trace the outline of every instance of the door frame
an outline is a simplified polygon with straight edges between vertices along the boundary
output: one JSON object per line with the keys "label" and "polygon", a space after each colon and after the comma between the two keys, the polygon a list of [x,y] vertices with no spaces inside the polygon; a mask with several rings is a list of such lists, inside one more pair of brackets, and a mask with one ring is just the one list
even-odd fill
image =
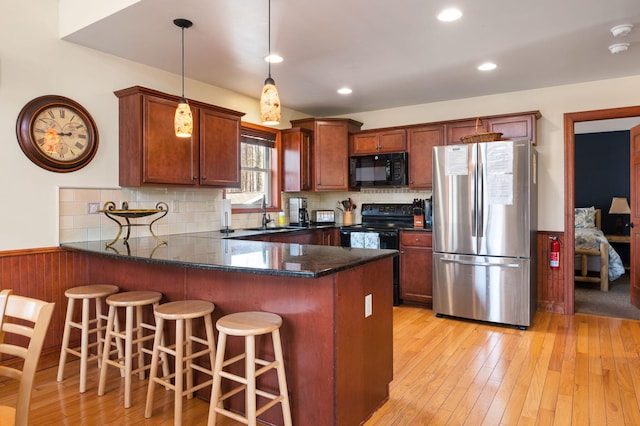
{"label": "door frame", "polygon": [[640,116],[640,106],[625,107],[577,112],[564,114],[564,156],[565,174],[564,179],[565,185],[564,232],[566,249],[564,251],[566,255],[563,263],[564,273],[564,300],[565,314],[573,315],[575,306],[574,255],[575,257],[574,238],[575,179],[575,123],[580,122],[622,118],[627,118]]}

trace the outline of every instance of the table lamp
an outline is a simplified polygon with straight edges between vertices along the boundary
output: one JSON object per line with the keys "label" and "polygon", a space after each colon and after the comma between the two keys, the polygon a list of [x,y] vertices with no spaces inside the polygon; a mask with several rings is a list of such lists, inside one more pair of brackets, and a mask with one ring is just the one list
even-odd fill
{"label": "table lamp", "polygon": [[613,214],[617,215],[615,234],[621,235],[624,229],[627,225],[625,222],[624,226],[621,215],[627,215],[631,214],[629,205],[626,198],[620,197],[613,197],[609,212],[609,214]]}

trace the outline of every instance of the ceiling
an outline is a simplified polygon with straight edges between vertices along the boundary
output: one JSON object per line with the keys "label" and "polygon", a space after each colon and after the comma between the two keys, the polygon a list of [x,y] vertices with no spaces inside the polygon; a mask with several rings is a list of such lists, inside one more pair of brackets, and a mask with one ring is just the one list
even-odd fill
{"label": "ceiling", "polygon": [[[537,88],[628,76],[640,74],[640,0],[538,0],[534,1],[486,0],[427,1],[423,0],[367,1],[363,0],[271,0],[271,51],[284,57],[284,62],[270,66],[284,107],[318,117],[338,115]],[[121,10],[65,36],[66,40],[174,73],[181,74],[181,30],[172,23],[176,17],[192,20],[194,25],[185,31],[185,77],[258,98],[269,67],[264,59],[268,51],[268,0],[140,0]],[[464,12],[459,22],[440,23],[435,17],[441,10],[454,4]],[[627,37],[613,37],[609,28],[621,23],[632,23],[635,27]],[[627,52],[612,55],[607,47],[619,41],[632,44]],[[484,61],[494,61],[499,67],[492,72],[480,72],[475,68]],[[335,91],[343,86],[351,87],[354,92],[346,97]],[[184,95],[197,99],[197,93],[190,92],[187,80]]]}

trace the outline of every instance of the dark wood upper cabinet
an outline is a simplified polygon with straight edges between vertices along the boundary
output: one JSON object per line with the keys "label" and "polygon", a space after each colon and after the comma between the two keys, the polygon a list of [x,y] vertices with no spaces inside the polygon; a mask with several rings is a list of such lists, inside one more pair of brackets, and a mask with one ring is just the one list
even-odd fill
{"label": "dark wood upper cabinet", "polygon": [[351,140],[351,155],[362,155],[382,153],[390,153],[403,152],[407,150],[406,133],[404,129],[393,129],[395,130],[377,131],[372,132],[366,131],[352,135]]}
{"label": "dark wood upper cabinet", "polygon": [[173,120],[179,97],[137,86],[115,92],[119,100],[119,185],[132,187],[149,185],[234,187],[240,185],[240,121],[243,113],[191,100],[189,102],[194,120],[194,130],[191,138],[179,138],[174,135]]}
{"label": "dark wood upper cabinet", "polygon": [[431,125],[427,126],[414,127],[407,129],[407,136],[409,159],[409,187],[415,189],[432,189],[432,167],[433,147],[444,144],[444,125]]}
{"label": "dark wood upper cabinet", "polygon": [[349,135],[360,130],[362,123],[349,119],[311,118],[291,121],[292,126],[309,130],[313,132],[313,153],[312,157],[313,169],[313,191],[347,191],[349,187]]}
{"label": "dark wood upper cabinet", "polygon": [[541,117],[538,111],[520,113],[496,116],[481,117],[477,124],[477,119],[466,119],[446,122],[446,144],[456,144],[461,143],[461,138],[475,133],[490,132],[503,132],[502,139],[509,140],[527,140],[536,142],[536,120]]}
{"label": "dark wood upper cabinet", "polygon": [[282,149],[283,153],[282,184],[283,191],[288,192],[293,192],[308,191],[312,189],[312,176],[313,172],[312,153],[313,148],[312,144],[313,132],[310,130],[297,127],[282,131]]}

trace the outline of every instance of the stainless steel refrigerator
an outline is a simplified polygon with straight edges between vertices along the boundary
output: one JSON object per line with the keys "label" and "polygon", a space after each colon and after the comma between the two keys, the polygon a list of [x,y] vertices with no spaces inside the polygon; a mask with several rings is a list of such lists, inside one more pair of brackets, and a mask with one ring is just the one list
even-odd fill
{"label": "stainless steel refrigerator", "polygon": [[537,158],[535,149],[529,141],[500,141],[494,142],[433,147],[433,309],[436,314],[514,325],[523,328],[530,326],[537,304],[536,265],[537,195]]}

